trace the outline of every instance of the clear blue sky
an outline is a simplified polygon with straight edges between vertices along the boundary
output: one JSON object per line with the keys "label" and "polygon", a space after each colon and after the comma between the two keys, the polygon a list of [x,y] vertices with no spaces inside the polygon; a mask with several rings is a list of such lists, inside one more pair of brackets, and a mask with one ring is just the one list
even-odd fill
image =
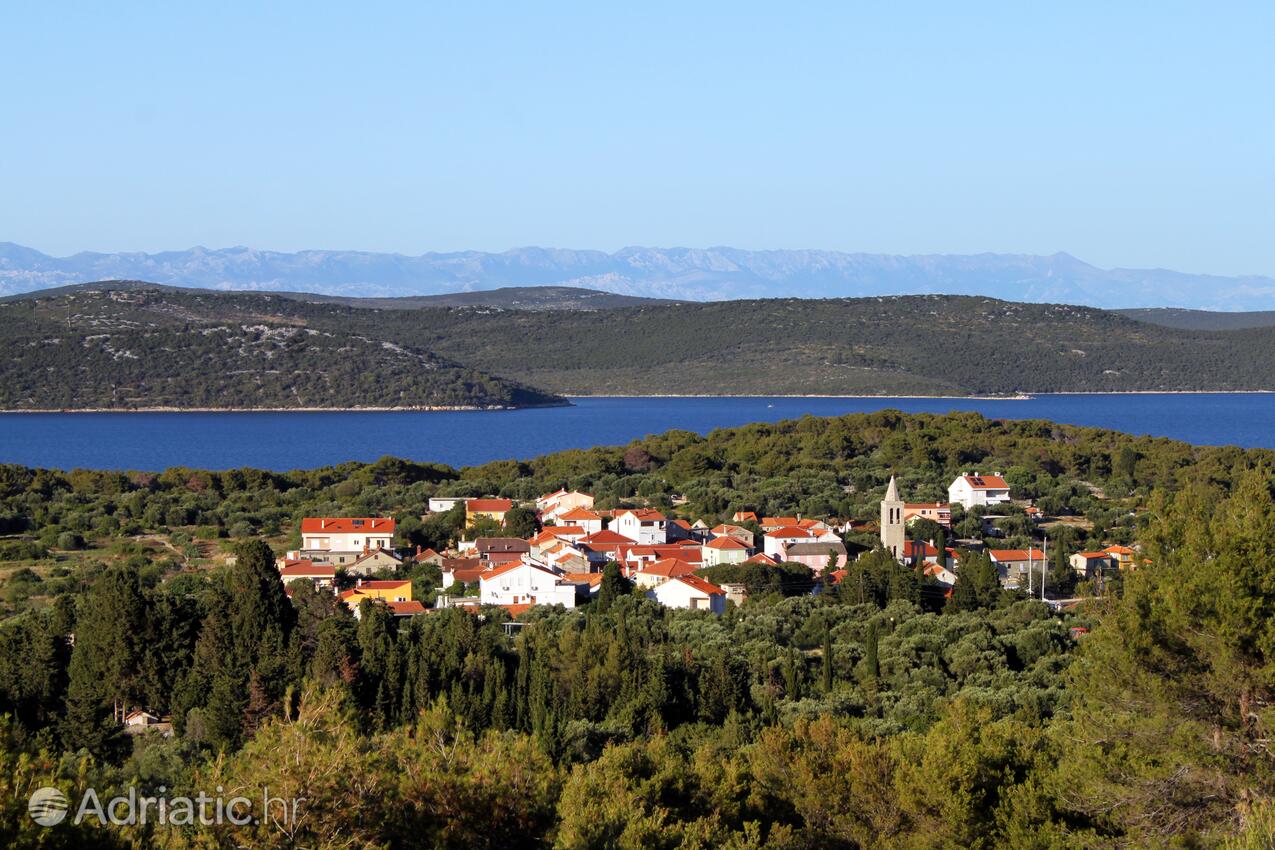
{"label": "clear blue sky", "polygon": [[0,33],[0,238],[55,253],[243,245],[272,249],[349,248],[405,252],[540,245],[611,250],[626,245],[819,248],[879,252],[1071,252],[1098,265],[1157,265],[1190,271],[1275,274],[1275,8],[1269,3],[742,3],[348,3],[23,3],[6,8]]}

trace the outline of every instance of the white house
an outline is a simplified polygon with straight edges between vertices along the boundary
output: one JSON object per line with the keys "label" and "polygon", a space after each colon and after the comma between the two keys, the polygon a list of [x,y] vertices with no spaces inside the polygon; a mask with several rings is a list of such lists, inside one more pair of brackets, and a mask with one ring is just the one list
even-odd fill
{"label": "white house", "polygon": [[614,531],[643,545],[652,545],[668,543],[666,517],[659,511],[652,509],[632,509],[621,512],[616,516],[613,526]]}
{"label": "white house", "polygon": [[733,536],[725,535],[712,539],[700,547],[702,562],[705,567],[727,564],[738,564],[746,560],[749,554],[749,547]]}
{"label": "white house", "polygon": [[576,491],[561,490],[541,496],[536,503],[537,510],[542,520],[556,522],[561,514],[577,509],[591,509],[595,503],[592,495]]}
{"label": "white house", "polygon": [[985,475],[977,473],[958,476],[949,487],[949,502],[962,504],[966,509],[980,506],[1006,504],[1011,501],[1008,483],[999,474]]}
{"label": "white house", "polygon": [[456,504],[466,502],[468,497],[432,497],[428,499],[428,510],[432,513],[440,513],[450,511]]}
{"label": "white house", "polygon": [[650,589],[674,578],[692,575],[700,566],[674,558],[664,558],[651,563],[641,565],[634,569],[629,576],[639,589]]}
{"label": "white house", "polygon": [[568,608],[575,608],[576,586],[547,569],[523,562],[511,562],[487,570],[479,575],[480,599],[483,604],[506,605],[524,604],[541,605],[560,604]]}
{"label": "white house", "polygon": [[301,555],[318,563],[346,564],[352,563],[368,551],[391,550],[396,526],[394,518],[327,518],[305,517],[301,524],[302,542]]}
{"label": "white house", "polygon": [[554,517],[556,524],[574,526],[583,529],[586,534],[594,534],[603,530],[603,519],[598,513],[586,508],[573,508],[558,514]]}
{"label": "white house", "polygon": [[793,543],[800,543],[813,542],[815,538],[814,534],[806,529],[795,526],[788,526],[769,531],[764,536],[764,553],[781,562],[784,560],[784,552],[787,546]]}
{"label": "white house", "polygon": [[647,592],[647,596],[667,607],[711,611],[716,614],[722,614],[725,608],[726,594],[723,589],[693,575],[670,578]]}

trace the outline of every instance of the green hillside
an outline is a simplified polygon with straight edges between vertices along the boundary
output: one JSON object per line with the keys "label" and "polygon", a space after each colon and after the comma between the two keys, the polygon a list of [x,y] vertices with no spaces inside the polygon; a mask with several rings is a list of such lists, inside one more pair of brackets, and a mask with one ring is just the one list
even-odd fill
{"label": "green hillside", "polygon": [[452,362],[427,350],[336,328],[318,329],[259,313],[255,315],[212,309],[202,314],[159,296],[116,293],[112,295],[65,296],[45,302],[12,302],[0,306],[0,338],[8,355],[0,363],[0,409],[284,408],[425,407],[500,407],[562,403],[557,398]]}
{"label": "green hillside", "polygon": [[476,311],[439,311],[422,323],[418,339],[446,356],[561,393],[882,394],[1001,394],[1023,392],[1226,390],[1275,389],[1275,328],[1220,332],[1188,331],[1141,323],[1106,311],[1072,306],[1021,304],[974,297],[910,296],[866,299],[741,301],[604,311],[587,314],[483,314]]}
{"label": "green hillside", "polygon": [[17,355],[0,368],[0,402],[6,407],[123,406],[340,406],[513,405],[552,402],[551,394],[883,394],[949,395],[1063,392],[1275,390],[1275,327],[1218,331],[1171,328],[1092,308],[1014,303],[976,297],[938,296],[813,300],[790,299],[654,305],[597,310],[514,310],[485,306],[395,309],[298,300],[291,296],[134,287],[123,290],[81,289],[0,304],[0,335]]}

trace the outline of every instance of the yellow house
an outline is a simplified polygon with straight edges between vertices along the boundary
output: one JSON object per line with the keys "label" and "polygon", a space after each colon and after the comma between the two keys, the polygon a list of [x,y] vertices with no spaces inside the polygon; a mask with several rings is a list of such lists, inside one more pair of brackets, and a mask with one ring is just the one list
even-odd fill
{"label": "yellow house", "polygon": [[353,588],[342,593],[341,597],[351,609],[357,609],[364,599],[375,599],[387,602],[402,602],[411,601],[413,597],[412,584],[410,580],[379,580],[377,581],[361,581]]}
{"label": "yellow house", "polygon": [[1112,545],[1103,550],[1111,559],[1112,563],[1121,570],[1127,570],[1135,567],[1135,551],[1128,547],[1119,545]]}
{"label": "yellow house", "polygon": [[466,524],[471,526],[479,519],[491,519],[500,524],[504,524],[506,514],[512,507],[512,501],[508,499],[492,498],[481,498],[466,500]]}

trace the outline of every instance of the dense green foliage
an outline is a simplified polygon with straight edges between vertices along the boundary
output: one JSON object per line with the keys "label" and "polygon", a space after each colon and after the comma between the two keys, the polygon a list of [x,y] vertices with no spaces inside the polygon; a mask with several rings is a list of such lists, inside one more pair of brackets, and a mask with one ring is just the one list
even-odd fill
{"label": "dense green foliage", "polygon": [[335,300],[309,301],[277,295],[169,290],[86,291],[0,303],[0,334],[14,357],[0,368],[0,400],[7,406],[307,406],[543,403],[552,400],[530,386],[558,393],[798,394],[802,393],[937,394],[1157,390],[1275,390],[1275,329],[1186,330],[1135,321],[1115,313],[1080,307],[1023,304],[958,296],[660,304],[597,310],[515,310],[490,307],[353,307]]}
{"label": "dense green foliage", "polygon": [[[455,533],[455,516],[414,517],[431,493],[496,492],[523,499],[563,484],[589,488],[611,505],[636,498],[675,507],[683,516],[717,520],[738,509],[857,515],[874,506],[891,468],[910,498],[929,498],[958,468],[999,466],[1021,493],[1088,516],[1098,529],[1056,528],[1050,534],[1137,539],[1151,562],[1083,610],[1061,614],[998,587],[984,560],[967,555],[951,600],[927,598],[921,577],[877,550],[852,563],[841,585],[813,587],[792,565],[768,574],[750,568],[715,568],[751,588],[749,601],[723,615],[664,609],[634,591],[612,566],[595,602],[576,610],[534,608],[507,630],[503,610],[441,611],[400,622],[367,603],[357,621],[338,600],[296,581],[289,600],[260,541],[240,542],[233,564],[192,572],[137,550],[122,563],[56,577],[38,562],[41,601],[0,622],[0,801],[0,835],[8,846],[332,847],[1035,848],[1259,846],[1274,819],[1275,763],[1267,745],[1275,692],[1275,589],[1266,555],[1275,532],[1272,452],[1209,448],[1038,422],[994,422],[975,415],[911,416],[887,413],[726,429],[703,438],[678,431],[621,446],[458,470],[392,459],[289,474],[171,470],[158,475],[0,468],[0,523],[37,547],[68,532],[133,553],[131,535],[188,525],[288,533],[301,513],[398,513],[408,541]],[[50,782],[66,790],[247,788],[306,798],[305,819],[287,840],[269,823],[187,829],[34,827],[23,808],[27,794]],[[126,739],[111,718],[118,707],[135,703],[173,716],[175,737]]]}

